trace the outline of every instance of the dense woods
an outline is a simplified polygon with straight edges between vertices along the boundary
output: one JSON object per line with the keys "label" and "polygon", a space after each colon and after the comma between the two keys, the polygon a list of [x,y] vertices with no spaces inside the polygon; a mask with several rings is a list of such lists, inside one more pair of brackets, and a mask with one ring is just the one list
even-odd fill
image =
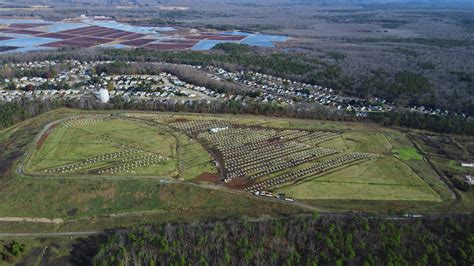
{"label": "dense woods", "polygon": [[380,70],[378,71],[373,71],[371,76],[362,79],[362,83],[357,90],[359,95],[363,97],[367,95],[375,95],[396,103],[403,106],[414,106],[424,105],[430,107],[437,107],[434,103],[434,86],[427,78],[419,74],[407,71],[398,72],[393,77],[386,72]]}
{"label": "dense woods", "polygon": [[20,101],[22,102],[0,103],[0,129],[6,128],[15,124],[16,123],[35,116],[48,111],[55,109],[59,107],[64,107],[66,103],[59,101]]}
{"label": "dense woods", "polygon": [[403,112],[373,113],[369,113],[368,119],[385,126],[399,126],[411,128],[423,129],[443,133],[450,133],[470,135],[474,135],[474,121],[451,116],[441,116],[405,111]]}
{"label": "dense woods", "polygon": [[116,234],[110,237],[107,243],[102,246],[93,261],[95,265],[473,265],[474,259],[473,218],[468,216],[390,219],[386,217],[338,216],[315,216],[309,217],[301,217],[278,220],[266,220],[255,222],[242,221],[204,222],[189,224],[169,224],[162,226],[141,226],[129,232]]}

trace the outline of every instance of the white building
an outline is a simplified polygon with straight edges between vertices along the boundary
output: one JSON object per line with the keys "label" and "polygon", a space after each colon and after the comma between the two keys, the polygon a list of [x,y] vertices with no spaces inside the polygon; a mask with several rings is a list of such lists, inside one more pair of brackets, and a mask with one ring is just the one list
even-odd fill
{"label": "white building", "polygon": [[212,133],[217,133],[228,129],[228,127],[222,127],[220,128],[211,128],[209,131]]}
{"label": "white building", "polygon": [[462,163],[461,166],[464,167],[474,168],[474,163]]}
{"label": "white building", "polygon": [[102,87],[99,91],[98,97],[101,102],[104,103],[108,103],[109,99],[109,94],[108,90],[107,90],[103,88]]}
{"label": "white building", "polygon": [[474,186],[474,181],[470,175],[465,175],[465,182],[470,185],[473,186]]}

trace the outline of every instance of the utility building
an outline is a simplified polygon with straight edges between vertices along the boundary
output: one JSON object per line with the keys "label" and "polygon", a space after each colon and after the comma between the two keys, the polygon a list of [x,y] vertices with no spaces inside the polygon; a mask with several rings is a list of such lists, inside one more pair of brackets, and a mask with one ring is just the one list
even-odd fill
{"label": "utility building", "polygon": [[109,101],[109,94],[108,90],[104,89],[105,88],[101,88],[99,91],[98,97],[100,102],[101,101],[103,103],[108,103]]}

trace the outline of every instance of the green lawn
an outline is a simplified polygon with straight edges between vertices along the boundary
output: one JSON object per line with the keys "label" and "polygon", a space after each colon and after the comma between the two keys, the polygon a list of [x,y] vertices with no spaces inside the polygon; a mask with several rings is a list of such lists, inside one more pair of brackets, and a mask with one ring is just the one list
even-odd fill
{"label": "green lawn", "polygon": [[[66,128],[59,126],[53,129],[44,143],[40,148],[35,150],[28,164],[27,172],[45,174],[44,170],[80,161],[97,156],[113,153],[129,149],[137,149],[142,151],[161,155],[169,159],[157,165],[149,165],[133,169],[135,175],[162,176],[174,176],[177,174],[176,169],[176,141],[173,135],[156,127],[137,122],[119,119],[106,119],[101,122],[75,127]],[[89,171],[97,167],[103,167],[109,164],[121,165],[120,160],[131,157],[132,156],[114,159],[91,165]],[[120,173],[117,175],[123,175],[127,173]]]}
{"label": "green lawn", "polygon": [[[113,175],[120,176],[153,176],[162,178],[173,177],[191,180],[204,173],[217,173],[212,157],[201,145],[184,134],[180,133],[160,124],[150,125],[135,120],[125,119],[106,119],[98,123],[87,124],[82,126],[65,128],[58,126],[51,131],[43,145],[35,150],[28,163],[27,172],[44,175],[47,169],[63,166],[97,156],[118,152],[127,149],[138,149],[144,152],[149,152],[162,155],[168,159],[158,164],[142,166],[132,169],[128,172],[118,172]],[[86,175],[95,169],[122,164],[120,160],[133,157],[132,155],[90,164],[87,169],[70,174],[79,175]]]}
{"label": "green lawn", "polygon": [[381,154],[385,154],[389,153],[392,148],[392,146],[383,133],[378,132],[362,131],[348,131],[343,133],[341,137],[330,140],[319,145],[325,148],[334,149],[345,152],[364,152]]}
{"label": "green lawn", "polygon": [[304,182],[279,189],[279,192],[283,192],[292,197],[299,199],[343,199],[366,200],[387,200],[440,201],[440,197],[415,173],[406,165],[392,157],[386,157],[381,159],[373,160],[359,164],[354,165]]}
{"label": "green lawn", "polygon": [[205,150],[201,144],[183,134],[179,134],[178,139],[180,144],[179,155],[179,161],[182,163],[181,166],[180,178],[182,178],[185,180],[191,180],[195,178],[203,173],[217,173],[217,169],[214,163],[211,155]]}
{"label": "green lawn", "polygon": [[396,151],[398,154],[400,159],[403,160],[423,160],[423,156],[417,152],[416,148],[412,147],[404,147],[396,149]]}

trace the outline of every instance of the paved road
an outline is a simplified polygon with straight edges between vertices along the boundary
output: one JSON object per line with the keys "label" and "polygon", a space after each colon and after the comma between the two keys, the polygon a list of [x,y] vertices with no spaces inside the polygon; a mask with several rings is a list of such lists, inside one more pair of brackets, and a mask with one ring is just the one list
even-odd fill
{"label": "paved road", "polygon": [[[31,238],[50,237],[76,237],[85,236],[98,235],[106,233],[106,231],[82,231],[78,232],[57,232],[35,233],[0,233],[0,238]],[[110,231],[113,232],[115,231]]]}
{"label": "paved road", "polygon": [[25,165],[28,160],[32,155],[34,151],[34,149],[36,145],[40,139],[50,128],[52,126],[55,124],[59,123],[64,120],[69,118],[61,118],[63,119],[56,120],[45,125],[42,130],[38,133],[34,140],[30,145],[22,160],[16,170],[16,173],[22,175],[26,175],[24,171]]}
{"label": "paved road", "polygon": [[[55,237],[81,237],[97,235],[118,233],[123,232],[127,232],[131,229],[125,229],[111,229],[91,231],[80,231],[58,232],[27,233],[0,233],[0,239],[5,238],[26,238]],[[370,215],[366,216],[369,219],[380,219],[380,218],[388,220],[398,220],[419,219],[425,216],[421,214],[412,214],[410,215],[393,215],[371,216]],[[269,220],[282,220],[291,219],[291,217],[260,217],[258,218],[253,218],[249,219],[249,222],[259,222]],[[339,216],[346,215],[346,213],[325,213],[321,215],[328,216]],[[447,216],[450,214],[431,214],[429,216]]]}
{"label": "paved road", "polygon": [[46,218],[28,217],[0,217],[0,222],[30,222],[34,223],[59,224],[63,223],[65,221],[61,218],[51,219]]}

